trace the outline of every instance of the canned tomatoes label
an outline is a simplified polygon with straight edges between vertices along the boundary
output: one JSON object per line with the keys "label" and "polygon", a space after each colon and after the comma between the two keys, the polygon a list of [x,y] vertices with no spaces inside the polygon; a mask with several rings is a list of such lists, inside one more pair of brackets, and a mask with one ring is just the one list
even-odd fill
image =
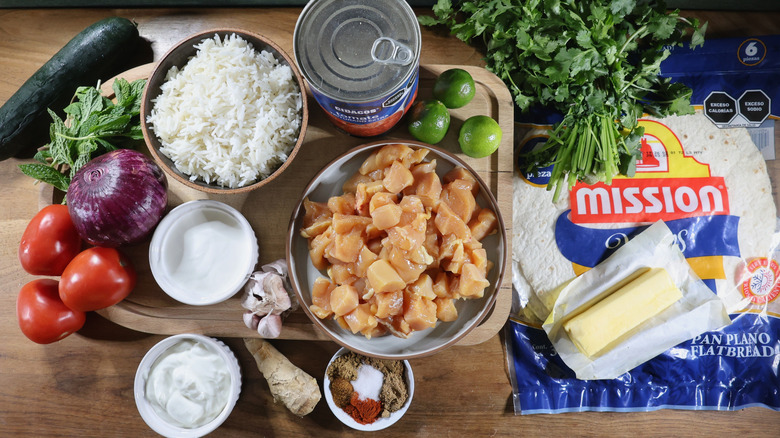
{"label": "canned tomatoes label", "polygon": [[404,0],[389,0],[368,3],[363,0],[312,0],[303,10],[297,21],[294,36],[294,51],[297,64],[317,102],[334,125],[352,135],[367,137],[381,134],[393,127],[410,107],[417,94],[421,39],[419,25],[411,7]]}

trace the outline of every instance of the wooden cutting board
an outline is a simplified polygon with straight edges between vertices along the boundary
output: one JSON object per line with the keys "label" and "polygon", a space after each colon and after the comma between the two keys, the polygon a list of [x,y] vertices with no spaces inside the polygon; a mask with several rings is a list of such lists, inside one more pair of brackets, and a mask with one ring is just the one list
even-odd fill
{"label": "wooden cutting board", "polygon": [[[350,136],[336,129],[309,94],[310,112],[309,126],[300,151],[286,171],[268,185],[247,194],[229,195],[209,195],[189,188],[169,177],[169,207],[196,199],[212,199],[227,203],[240,210],[248,219],[257,235],[260,251],[260,265],[285,257],[285,237],[292,212],[304,188],[319,170],[343,152],[361,144],[384,139],[413,139],[407,130],[405,119],[385,135],[369,139]],[[477,91],[474,99],[468,105],[451,111],[451,125],[445,139],[437,145],[458,154],[480,175],[496,197],[508,236],[512,236],[513,112],[514,108],[509,91],[500,79],[483,68],[471,66],[457,66],[468,71],[475,80]],[[122,250],[132,259],[138,272],[138,284],[129,297],[117,305],[97,312],[119,325],[141,332],[166,335],[194,333],[220,337],[259,337],[257,332],[246,327],[242,319],[243,309],[240,305],[243,292],[222,303],[208,306],[191,306],[179,303],[166,295],[154,281],[148,262],[148,242]],[[498,152],[486,158],[474,159],[461,154],[456,137],[460,126],[468,117],[480,114],[496,119],[504,132]],[[512,302],[511,274],[505,271],[493,310],[483,322],[460,341],[457,345],[474,345],[490,339],[502,328],[508,317]],[[308,318],[301,309],[286,316],[279,339],[310,340],[330,340]],[[429,99],[435,78],[453,65],[422,65],[417,99]],[[149,77],[154,64],[146,64],[117,75],[129,81]],[[39,203],[41,207],[52,203],[55,195],[50,185],[42,185]],[[104,94],[111,98],[112,79],[101,86]],[[505,266],[511,266],[511,249],[507,252]]]}

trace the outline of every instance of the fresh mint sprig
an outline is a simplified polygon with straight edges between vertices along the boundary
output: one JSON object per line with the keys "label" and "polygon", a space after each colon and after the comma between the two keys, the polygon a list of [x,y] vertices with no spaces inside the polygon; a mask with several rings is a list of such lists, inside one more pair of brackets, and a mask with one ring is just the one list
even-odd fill
{"label": "fresh mint sprig", "polygon": [[64,110],[66,118],[62,120],[53,110],[47,109],[53,121],[50,127],[50,142],[41,148],[34,157],[39,163],[22,164],[18,167],[26,175],[53,186],[66,193],[72,178],[79,169],[93,158],[115,149],[133,145],[129,142],[143,139],[140,123],[140,104],[146,80],[141,79],[130,82],[122,78],[117,78],[112,85],[116,102],[103,96],[99,87],[78,87],[72,102]]}

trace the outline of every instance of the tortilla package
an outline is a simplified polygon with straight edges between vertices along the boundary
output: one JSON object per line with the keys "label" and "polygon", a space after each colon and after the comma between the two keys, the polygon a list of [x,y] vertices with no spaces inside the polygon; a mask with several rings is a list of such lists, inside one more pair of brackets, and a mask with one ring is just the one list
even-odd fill
{"label": "tortilla package", "polygon": [[[780,284],[780,270],[775,260],[777,215],[766,163],[745,128],[719,129],[699,111],[696,115],[643,119],[642,155],[634,178],[616,177],[611,184],[578,184],[555,204],[546,186],[550,169],[540,169],[536,174],[516,174],[514,180],[513,255],[513,284],[515,291],[515,305],[506,335],[516,414],[549,413],[589,410],[610,411],[651,410],[665,408],[729,410],[758,405],[780,410],[780,378],[774,362],[780,355]],[[725,305],[733,323],[722,329],[701,333],[612,380],[579,380],[560,358],[542,327],[562,289],[574,278],[593,268],[656,221],[664,221],[692,270]],[[517,128],[516,157],[546,139],[547,125],[528,125]]]}
{"label": "tortilla package", "polygon": [[780,131],[774,122],[780,117],[780,106],[771,104],[780,102],[780,83],[777,79],[780,71],[780,34],[742,38],[708,39],[703,46],[692,50],[688,47],[670,47],[671,54],[662,64],[661,75],[669,78],[673,81],[683,83],[692,89],[691,104],[702,112],[716,126],[723,128],[745,127],[766,160],[776,159],[775,145],[780,137]]}

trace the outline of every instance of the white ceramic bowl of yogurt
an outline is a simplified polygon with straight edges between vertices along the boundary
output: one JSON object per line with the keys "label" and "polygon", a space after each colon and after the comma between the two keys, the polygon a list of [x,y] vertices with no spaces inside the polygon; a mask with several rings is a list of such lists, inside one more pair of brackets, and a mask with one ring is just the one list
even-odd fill
{"label": "white ceramic bowl of yogurt", "polygon": [[149,252],[150,267],[155,280],[165,293],[179,302],[192,305],[209,305],[224,301],[239,292],[254,270],[259,257],[257,239],[251,226],[244,216],[234,208],[222,202],[210,200],[196,200],[179,205],[166,215],[159,223],[152,237]]}
{"label": "white ceramic bowl of yogurt", "polygon": [[232,351],[222,342],[213,338],[195,334],[181,334],[166,338],[150,349],[141,361],[137,370],[134,383],[134,396],[139,413],[148,426],[158,434],[168,437],[194,438],[204,436],[219,427],[232,412],[241,390],[241,374],[238,362]]}

